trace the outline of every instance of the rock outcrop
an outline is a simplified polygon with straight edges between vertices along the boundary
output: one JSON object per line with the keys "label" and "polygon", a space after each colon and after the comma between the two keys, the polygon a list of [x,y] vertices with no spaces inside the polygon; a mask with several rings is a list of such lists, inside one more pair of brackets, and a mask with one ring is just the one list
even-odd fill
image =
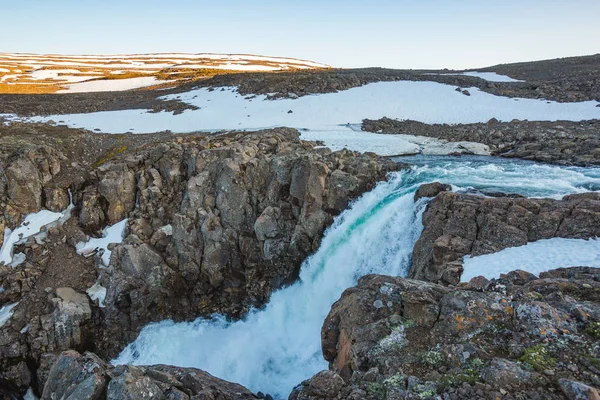
{"label": "rock outcrop", "polygon": [[506,248],[524,245],[529,242],[556,237],[585,239],[600,236],[600,194],[596,192],[564,196],[563,200],[501,197],[487,197],[449,192],[441,192],[429,203],[423,215],[423,230],[414,248],[410,278],[445,284],[455,284],[459,282],[462,271],[462,260],[465,255],[477,256],[496,252]]}
{"label": "rock outcrop", "polygon": [[314,150],[312,145],[299,140],[297,131],[288,128],[256,133],[240,133],[208,138],[183,138],[141,150],[105,164],[98,168],[76,197],[81,206],[82,224],[91,231],[129,217],[129,233],[122,244],[114,248],[110,267],[102,272],[101,283],[108,290],[105,305],[106,336],[101,342],[114,349],[134,339],[141,327],[149,322],[167,318],[186,319],[218,312],[237,317],[241,316],[252,306],[262,306],[268,299],[271,291],[294,281],[304,258],[317,249],[323,232],[335,215],[344,210],[351,199],[369,189],[389,172],[402,167],[390,160],[344,151],[333,153],[326,149]]}
{"label": "rock outcrop", "polygon": [[387,118],[383,118],[379,120],[363,120],[363,130],[385,134],[404,134],[431,137],[452,142],[477,142],[489,146],[492,154],[507,158],[518,158],[549,163],[583,165],[600,165],[600,120],[580,121],[576,122],[570,121],[520,121],[502,122],[492,119],[486,123],[460,124],[451,125],[447,124],[426,124],[421,122],[408,120],[400,121]]}
{"label": "rock outcrop", "polygon": [[[64,350],[93,351],[109,359],[135,338],[146,323],[166,319],[187,320],[220,312],[237,319],[251,307],[263,306],[273,290],[296,280],[301,262],[318,247],[324,230],[352,199],[373,187],[377,181],[385,179],[388,172],[404,167],[400,164],[371,154],[363,155],[349,151],[331,152],[300,140],[297,131],[285,128],[259,132],[215,135],[159,135],[141,142],[143,135],[123,136],[120,141],[132,140],[137,146],[122,146],[103,154],[114,135],[81,137],[75,134],[73,140],[93,141],[101,157],[87,160],[84,150],[61,147],[69,137],[36,146],[16,144],[0,149],[0,222],[13,229],[26,214],[44,208],[64,209],[68,205],[70,189],[75,207],[70,220],[45,232],[43,242],[32,237],[15,249],[25,257],[19,266],[0,265],[0,306],[19,302],[11,318],[0,328],[0,382],[7,382],[23,392],[30,385],[42,387],[56,355]],[[97,269],[98,259],[75,254],[76,244],[100,233],[102,228],[128,218],[124,243],[109,245],[112,255],[110,267]],[[86,295],[86,290],[96,283],[108,291],[102,308]],[[4,178],[6,174],[31,173],[30,180],[21,174],[18,187]],[[62,154],[76,154],[76,160],[66,161]],[[21,164],[32,164],[26,169],[16,168]]]}
{"label": "rock outcrop", "polygon": [[180,368],[162,365],[148,366],[109,366],[93,353],[86,352],[82,355],[75,351],[66,351],[61,354],[52,367],[42,393],[41,400],[65,399],[78,400],[82,399],[95,400],[109,399],[113,400],[174,399],[180,400],[195,399],[235,400],[258,399],[255,395],[240,385],[219,379],[203,371],[191,368]]}
{"label": "rock outcrop", "polygon": [[[545,272],[539,279],[517,270],[501,279],[483,282],[476,280],[458,287],[449,287],[421,281],[377,275],[363,276],[356,287],[347,289],[333,306],[323,325],[321,336],[323,355],[330,364],[330,370],[322,372],[298,386],[290,396],[292,400],[334,399],[558,399],[595,398],[600,382],[600,269],[578,267]],[[591,397],[578,397],[583,393]]]}

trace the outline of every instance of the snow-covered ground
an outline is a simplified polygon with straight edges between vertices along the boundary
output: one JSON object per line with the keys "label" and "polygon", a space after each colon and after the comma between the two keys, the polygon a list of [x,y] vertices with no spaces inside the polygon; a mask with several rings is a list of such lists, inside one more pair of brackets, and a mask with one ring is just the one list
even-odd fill
{"label": "snow-covered ground", "polygon": [[525,81],[515,79],[505,75],[501,75],[494,72],[465,72],[460,75],[476,77],[483,79],[490,82],[523,82]]}
{"label": "snow-covered ground", "polygon": [[92,92],[115,91],[125,91],[160,84],[174,82],[170,81],[159,80],[154,77],[138,77],[136,78],[119,79],[99,80],[87,81],[68,85],[68,89],[58,91],[57,93],[75,93]]}
{"label": "snow-covered ground", "polygon": [[516,269],[521,269],[536,275],[549,270],[564,267],[581,266],[600,267],[600,240],[596,239],[585,240],[577,239],[552,238],[529,243],[523,246],[508,248],[496,253],[472,257],[468,256],[464,257],[464,271],[461,277],[461,282],[467,282],[474,277],[483,276],[489,279],[498,277]]}
{"label": "snow-covered ground", "polygon": [[127,225],[127,218],[111,226],[107,227],[103,230],[103,238],[91,238],[86,242],[81,242],[76,245],[77,254],[86,255],[96,252],[95,254],[101,253],[101,261],[104,266],[109,267],[111,252],[108,248],[109,244],[114,243],[122,243]]}
{"label": "snow-covered ground", "polygon": [[[79,56],[20,54],[0,54],[0,82],[12,85],[35,85],[48,86],[88,81],[100,76],[112,75],[116,71],[126,71],[149,75],[138,79],[150,79],[159,72],[164,72],[169,69],[178,70],[211,69],[241,71],[268,71],[330,68],[326,65],[310,61],[288,58],[233,54],[143,54],[121,55],[89,55]],[[148,86],[155,83],[140,84],[143,81],[134,81],[127,79],[128,83],[120,84],[114,82],[106,83],[106,86],[93,82],[89,85],[74,85],[68,92],[82,92],[126,90]]]}
{"label": "snow-covered ground", "polygon": [[[188,110],[178,115],[168,112],[150,113],[146,110],[127,110],[28,118],[24,120],[36,122],[60,121],[68,126],[77,128],[96,129],[106,133],[149,133],[168,130],[177,133],[197,131],[252,130],[284,126],[300,129],[305,140],[320,140],[333,149],[345,147],[361,151],[372,151],[382,155],[412,154],[419,151],[428,154],[447,154],[453,152],[450,146],[431,139],[419,138],[409,135],[379,135],[352,131],[351,126],[359,126],[364,118],[377,119],[384,117],[415,120],[427,123],[463,123],[486,122],[493,117],[504,122],[515,119],[526,120],[579,120],[600,118],[600,108],[596,107],[599,102],[561,103],[532,99],[516,99],[492,95],[475,88],[469,88],[470,96],[457,92],[454,86],[431,82],[398,81],[374,83],[335,93],[311,95],[293,99],[268,100],[263,95],[252,98],[240,95],[235,87],[226,87],[213,89],[203,88],[180,94],[164,96],[165,101],[176,99],[197,106],[198,110]],[[485,148],[474,146],[475,154],[485,154]],[[465,144],[452,144],[459,147]],[[9,119],[17,117],[4,116]]]}
{"label": "snow-covered ground", "polygon": [[523,82],[525,81],[515,79],[505,75],[501,75],[494,72],[483,72],[469,71],[471,72],[453,73],[424,73],[423,75],[449,76],[455,76],[459,75],[476,77],[480,78],[489,82],[506,82],[510,83],[515,82]]}
{"label": "snow-covered ground", "polygon": [[235,87],[218,88],[212,92],[207,88],[197,89],[181,94],[164,96],[166,100],[177,99],[196,106],[199,110],[188,110],[178,115],[167,112],[149,113],[145,110],[132,110],[110,111],[84,114],[56,115],[45,117],[32,117],[30,121],[43,122],[60,120],[69,126],[91,129],[97,128],[106,133],[123,133],[131,130],[136,133],[147,133],[170,130],[174,132],[215,131],[226,129],[256,129],[285,126],[316,131],[336,131],[343,125],[350,123],[361,123],[364,118],[377,119],[384,117],[415,120],[427,123],[464,123],[485,122],[492,118],[504,121],[515,119],[542,120],[578,120],[600,118],[600,109],[595,101],[575,103],[561,103],[532,99],[515,99],[492,95],[475,88],[469,88],[471,97],[456,91],[454,86],[431,82],[398,81],[374,83],[339,92],[306,96],[295,99],[266,100],[266,96],[246,98],[238,93]]}

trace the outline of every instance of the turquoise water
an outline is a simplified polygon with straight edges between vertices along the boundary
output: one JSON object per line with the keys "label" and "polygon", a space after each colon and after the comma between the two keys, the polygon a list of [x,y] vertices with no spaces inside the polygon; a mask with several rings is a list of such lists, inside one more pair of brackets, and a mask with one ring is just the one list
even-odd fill
{"label": "turquoise water", "polygon": [[303,263],[298,282],[273,294],[270,301],[263,309],[251,311],[243,321],[231,322],[220,316],[183,323],[165,321],[147,326],[136,340],[121,353],[114,363],[154,364],[158,363],[201,368],[218,377],[239,383],[253,390],[268,393],[285,399],[293,387],[328,366],[321,356],[320,341],[321,326],[331,306],[346,288],[353,286],[360,277],[370,273],[406,276],[410,267],[412,248],[422,229],[421,216],[427,201],[413,202],[414,191],[423,183],[437,181],[452,184],[456,190],[474,189],[507,192],[530,196],[560,197],[570,193],[578,193],[600,188],[600,169],[567,168],[483,157],[411,157],[398,160],[415,164],[411,170],[391,174],[387,182],[381,183],[353,203],[350,208],[340,215],[326,232],[318,250]]}

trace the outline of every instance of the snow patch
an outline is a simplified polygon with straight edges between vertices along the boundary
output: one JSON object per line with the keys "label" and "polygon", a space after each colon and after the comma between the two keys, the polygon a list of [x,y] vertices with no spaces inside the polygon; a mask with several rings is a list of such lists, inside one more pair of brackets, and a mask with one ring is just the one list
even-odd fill
{"label": "snow patch", "polygon": [[165,81],[159,80],[154,77],[137,77],[139,78],[115,79],[101,80],[87,81],[69,85],[67,89],[58,91],[57,93],[72,93],[93,92],[116,91],[123,91],[135,89],[165,83],[169,83],[174,81]]}
{"label": "snow patch", "polygon": [[66,214],[64,213],[58,213],[45,210],[41,210],[41,211],[27,215],[23,223],[13,231],[7,228],[5,229],[3,246],[0,250],[0,264],[5,263],[7,266],[13,262],[13,251],[14,245],[21,244],[28,238],[39,233],[43,227],[46,227],[50,224],[57,221]]}
{"label": "snow patch", "polygon": [[484,122],[494,118],[502,121],[521,120],[569,120],[573,121],[600,118],[600,109],[595,101],[575,103],[560,103],[534,99],[515,99],[492,95],[475,88],[469,88],[471,97],[456,91],[454,86],[431,82],[398,81],[374,83],[334,93],[305,96],[295,99],[266,100],[266,96],[262,95],[247,99],[240,95],[235,87],[218,88],[212,91],[207,88],[198,89],[180,94],[163,96],[165,100],[177,99],[200,108],[196,110],[188,110],[178,115],[169,112],[149,113],[145,110],[127,110],[28,118],[27,121],[40,122],[63,120],[71,127],[93,129],[97,128],[106,133],[125,133],[133,128],[136,133],[149,133],[168,130],[179,133],[197,131],[213,131],[243,129],[254,130],[283,126],[314,131],[339,131],[340,127],[352,123],[360,124],[364,118],[377,119],[384,117],[415,120],[427,123],[446,123],[450,124]]}
{"label": "snow patch", "polygon": [[6,323],[10,318],[13,314],[13,309],[20,303],[18,302],[14,303],[5,305],[0,308],[0,327],[1,327],[6,324]]}
{"label": "snow patch", "polygon": [[104,229],[102,238],[91,238],[86,242],[81,242],[76,245],[76,249],[77,253],[86,256],[90,256],[96,254],[101,257],[101,263],[107,268],[110,264],[110,260],[111,252],[108,248],[109,244],[114,243],[122,243],[127,225],[127,218],[117,223]]}
{"label": "snow patch", "polygon": [[517,269],[523,270],[536,275],[549,270],[564,267],[581,266],[600,267],[600,240],[596,239],[585,240],[578,239],[552,238],[529,243],[523,246],[508,248],[495,253],[473,257],[464,256],[464,270],[461,278],[461,282],[468,282],[473,278],[480,275],[489,279],[499,278],[500,274],[505,274]]}
{"label": "snow patch", "polygon": [[507,83],[516,82],[526,82],[524,81],[515,79],[505,75],[501,75],[494,72],[465,72],[460,75],[476,77],[480,78],[489,82],[503,82]]}
{"label": "snow patch", "polygon": [[104,301],[107,293],[107,289],[105,287],[101,286],[99,282],[96,282],[93,286],[86,290],[86,292],[92,301],[98,300],[98,304],[100,308],[104,308]]}

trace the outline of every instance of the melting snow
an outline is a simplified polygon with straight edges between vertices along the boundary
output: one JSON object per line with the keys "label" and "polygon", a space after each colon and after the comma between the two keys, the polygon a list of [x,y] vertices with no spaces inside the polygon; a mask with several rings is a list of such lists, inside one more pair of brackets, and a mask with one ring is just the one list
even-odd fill
{"label": "melting snow", "polygon": [[58,213],[45,210],[41,210],[41,211],[27,215],[23,223],[13,231],[7,228],[4,233],[4,242],[2,247],[0,250],[0,264],[5,263],[7,266],[13,262],[13,249],[14,245],[23,243],[25,239],[39,233],[43,227],[57,221],[66,215],[65,213]]}
{"label": "melting snow", "polygon": [[0,308],[0,327],[1,327],[9,320],[13,313],[13,309],[20,303],[18,302],[14,303],[5,305]]}
{"label": "melting snow", "polygon": [[139,78],[118,79],[98,80],[82,82],[69,85],[68,89],[58,91],[58,93],[72,93],[91,92],[114,91],[123,91],[160,84],[173,82],[171,81],[165,81],[159,80],[154,77],[137,77]]}
{"label": "melting snow", "polygon": [[595,101],[575,103],[560,103],[534,99],[515,99],[492,95],[475,88],[469,88],[471,97],[456,91],[454,86],[430,82],[399,81],[374,83],[335,93],[304,96],[297,99],[284,99],[269,101],[263,95],[247,100],[233,87],[219,88],[213,91],[203,88],[181,94],[164,96],[164,100],[177,99],[196,106],[199,110],[188,110],[178,116],[168,112],[150,113],[145,110],[128,110],[29,118],[30,121],[42,122],[64,120],[69,126],[93,129],[97,128],[106,133],[125,133],[133,128],[136,133],[148,133],[169,130],[175,132],[212,131],[242,129],[259,129],[282,126],[319,131],[339,131],[342,124],[361,123],[364,118],[377,119],[384,117],[415,120],[427,123],[464,123],[485,122],[492,118],[504,121],[515,119],[526,120],[579,120],[600,118],[600,109]]}
{"label": "melting snow", "polygon": [[89,288],[86,292],[92,301],[98,300],[98,304],[100,308],[104,308],[104,302],[106,295],[107,291],[106,287],[101,286],[97,281],[93,286]]}
{"label": "melting snow", "polygon": [[110,262],[111,251],[108,249],[108,245],[112,243],[122,243],[124,237],[125,229],[127,226],[127,219],[126,219],[104,229],[102,238],[92,238],[85,242],[81,242],[76,245],[77,253],[83,255],[100,254],[102,264],[107,267],[109,266]]}
{"label": "melting snow", "polygon": [[334,151],[345,149],[362,152],[372,152],[384,156],[409,155],[422,153],[427,154],[446,155],[466,150],[473,154],[484,155],[489,155],[489,148],[482,144],[470,142],[454,142],[450,143],[442,140],[421,136],[393,134],[377,134],[340,128],[336,131],[301,131],[301,139],[312,141],[322,141],[324,145]]}
{"label": "melting snow", "polygon": [[464,261],[464,271],[461,278],[461,282],[467,282],[474,277],[481,275],[489,279],[498,277],[511,271],[518,269],[524,270],[536,275],[549,270],[563,267],[580,266],[600,267],[600,240],[596,239],[576,239],[553,238],[529,243],[523,246],[508,248],[496,253],[473,257],[465,256]]}
{"label": "melting snow", "polygon": [[465,72],[460,75],[476,77],[483,79],[490,82],[526,82],[524,81],[515,79],[505,75],[501,75],[494,72]]}

